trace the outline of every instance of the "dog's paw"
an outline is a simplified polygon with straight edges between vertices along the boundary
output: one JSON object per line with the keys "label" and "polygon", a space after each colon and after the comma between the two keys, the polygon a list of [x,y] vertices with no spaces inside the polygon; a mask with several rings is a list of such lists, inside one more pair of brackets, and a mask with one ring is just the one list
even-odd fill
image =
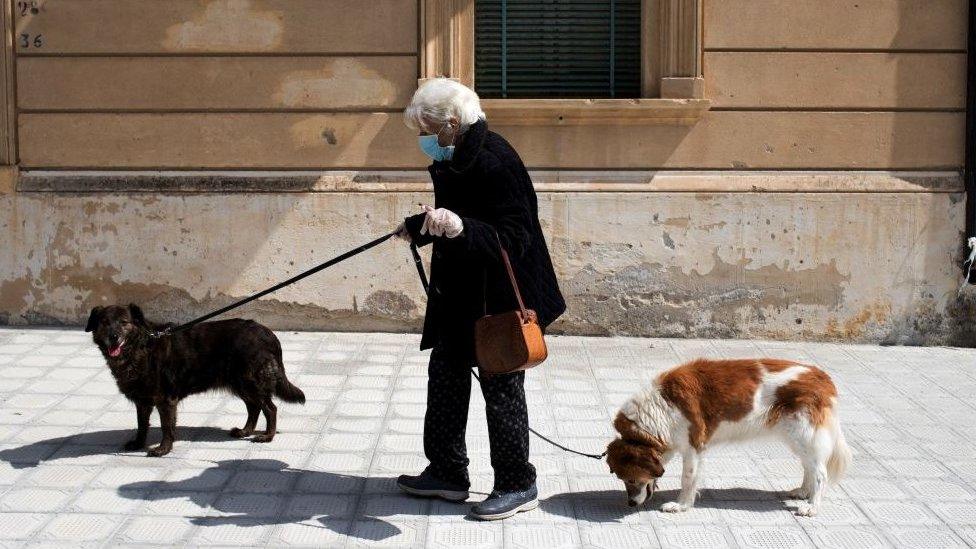
{"label": "dog's paw", "polygon": [[810,493],[808,489],[804,487],[799,487],[785,493],[786,499],[791,499],[800,500],[809,499]]}
{"label": "dog's paw", "polygon": [[150,448],[147,453],[147,457],[159,457],[163,456],[167,454],[171,451],[171,446],[161,444],[154,447]]}
{"label": "dog's paw", "polygon": [[808,503],[802,503],[797,507],[796,516],[811,517],[815,516],[818,512],[817,507]]}
{"label": "dog's paw", "polygon": [[661,511],[668,513],[677,513],[686,511],[687,507],[677,502],[672,501],[665,503],[661,506]]}
{"label": "dog's paw", "polygon": [[253,437],[251,440],[256,443],[267,443],[272,441],[275,435],[261,434]]}
{"label": "dog's paw", "polygon": [[229,433],[231,437],[236,438],[243,438],[248,437],[250,433],[245,432],[243,429],[235,427],[231,429]]}
{"label": "dog's paw", "polygon": [[129,441],[125,443],[124,448],[125,451],[135,451],[144,449],[146,445],[145,441],[143,440],[134,439]]}

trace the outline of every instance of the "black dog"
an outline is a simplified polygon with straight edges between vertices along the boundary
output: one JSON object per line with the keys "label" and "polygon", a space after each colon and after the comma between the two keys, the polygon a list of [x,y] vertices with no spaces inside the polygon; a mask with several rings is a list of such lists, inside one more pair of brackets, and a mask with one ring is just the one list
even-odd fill
{"label": "black dog", "polygon": [[215,389],[226,389],[244,400],[248,414],[244,429],[233,428],[229,434],[237,439],[254,434],[259,412],[264,412],[267,431],[251,439],[255,442],[270,442],[276,433],[276,407],[271,398],[273,394],[284,401],[305,404],[305,393],[288,381],[284,369],[280,342],[269,329],[253,321],[238,319],[201,323],[185,331],[153,339],[149,333],[167,326],[148,322],[139,307],[131,304],[127,307],[119,306],[96,307],[91,311],[86,328],[104,356],[121,392],[136,405],[138,427],[136,438],[126,444],[125,450],[144,449],[152,406],[158,409],[162,430],[162,442],[148,451],[148,456],[161,456],[170,452],[175,438],[177,403],[188,395]]}

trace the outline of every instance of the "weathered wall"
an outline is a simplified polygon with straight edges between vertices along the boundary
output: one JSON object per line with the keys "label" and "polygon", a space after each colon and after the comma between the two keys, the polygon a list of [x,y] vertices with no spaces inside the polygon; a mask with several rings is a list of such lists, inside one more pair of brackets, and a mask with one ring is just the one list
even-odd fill
{"label": "weathered wall", "polygon": [[[838,339],[865,341],[976,344],[972,293],[957,293],[963,198],[958,173],[964,160],[966,0],[705,0],[703,73],[711,110],[695,125],[552,125],[497,127],[539,174],[543,216],[570,309],[557,329],[578,333]],[[0,220],[0,323],[78,323],[94,303],[141,301],[156,318],[185,319],[285,277],[390,228],[429,194],[420,169],[426,162],[399,116],[419,77],[421,0],[346,2],[335,0],[46,0],[36,12],[13,10],[15,55],[0,58],[0,92],[9,108],[0,110],[0,165]],[[245,313],[278,328],[417,329],[423,301],[407,253],[391,245],[251,306]],[[278,170],[236,179],[234,170]],[[366,172],[350,179],[335,170]]]}
{"label": "weathered wall", "polygon": [[[707,337],[805,338],[895,342],[976,344],[972,319],[975,303],[957,296],[959,273],[949,260],[956,251],[963,204],[959,193],[623,193],[547,192],[540,195],[541,216],[570,310],[556,329],[572,333]],[[137,301],[156,319],[183,320],[260,289],[388,230],[430,195],[423,193],[347,192],[256,194],[78,194],[37,192],[0,196],[0,229],[12,238],[0,251],[0,323],[82,323],[90,307],[103,303]],[[405,245],[391,242],[240,311],[280,329],[395,330],[418,329],[424,300]]]}

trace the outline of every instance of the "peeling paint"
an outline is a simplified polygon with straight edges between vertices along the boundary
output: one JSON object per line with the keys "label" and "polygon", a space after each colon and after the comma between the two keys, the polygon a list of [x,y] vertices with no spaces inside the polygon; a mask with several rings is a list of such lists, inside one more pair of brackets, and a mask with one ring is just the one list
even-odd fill
{"label": "peeling paint", "polygon": [[689,227],[691,223],[691,216],[683,216],[681,217],[675,217],[669,218],[664,221],[664,225],[685,229]]}
{"label": "peeling paint", "polygon": [[26,310],[30,304],[28,300],[31,292],[31,286],[30,281],[22,277],[22,278],[7,280],[0,282],[0,310],[9,311],[19,311]]}
{"label": "peeling paint", "polygon": [[395,102],[397,93],[395,85],[382,76],[378,71],[370,69],[357,59],[349,58],[341,58],[327,61],[325,66],[318,70],[297,71],[290,73],[284,78],[274,96],[274,102],[289,107],[304,107],[323,105],[323,97],[329,97],[328,103],[347,108],[357,108],[391,104]]}
{"label": "peeling paint", "polygon": [[379,316],[400,319],[408,319],[417,314],[419,309],[416,303],[404,293],[385,290],[380,290],[370,294],[366,299],[364,303],[363,310],[368,313],[374,313]]}
{"label": "peeling paint", "polygon": [[673,240],[667,232],[662,233],[663,244],[670,249],[675,250],[675,244]]}
{"label": "peeling paint", "polygon": [[885,324],[891,313],[891,306],[887,303],[876,303],[866,307],[854,315],[842,321],[835,318],[830,318],[827,323],[826,334],[829,338],[841,340],[860,340],[870,328],[877,329]]}
{"label": "peeling paint", "polygon": [[251,0],[210,0],[206,5],[204,12],[197,19],[174,25],[167,29],[165,39],[162,44],[164,49],[172,51],[274,51],[280,44],[284,33],[283,14],[277,11],[258,11],[253,8]]}
{"label": "peeling paint", "polygon": [[761,321],[764,310],[770,308],[783,310],[795,305],[814,305],[829,308],[837,307],[843,300],[843,284],[849,278],[838,272],[835,262],[813,268],[789,271],[773,265],[748,270],[748,259],[735,264],[724,263],[716,254],[713,268],[705,273],[683,273],[680,268],[646,263],[631,266],[608,273],[600,273],[591,264],[564,285],[572,305],[566,322],[572,324],[614,326],[614,333],[629,335],[653,333],[669,336],[696,337],[730,337],[742,335],[739,324]]}

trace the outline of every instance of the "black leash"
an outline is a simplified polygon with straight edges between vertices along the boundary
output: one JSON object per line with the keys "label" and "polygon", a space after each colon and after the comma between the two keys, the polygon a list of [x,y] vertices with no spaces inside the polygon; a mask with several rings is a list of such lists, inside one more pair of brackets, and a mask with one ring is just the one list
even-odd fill
{"label": "black leash", "polygon": [[[227,312],[287,286],[370,249],[393,237],[396,233],[392,232],[333,258],[282,282],[217,310],[174,327],[169,327],[159,331],[150,332],[150,338],[160,338],[189,329],[198,324]],[[589,454],[568,448],[552,440],[529,427],[529,431],[550,444],[565,451],[582,456],[600,460],[607,454]],[[429,285],[420,255],[415,245],[411,243],[410,247],[425,293],[429,293]],[[471,373],[480,383],[480,378],[472,368]]]}
{"label": "black leash", "polygon": [[215,311],[194,319],[178,326],[166,328],[160,331],[151,332],[149,337],[158,338],[186,330],[200,323],[215,317],[294,283],[374,247],[384,242],[394,236],[395,232],[380,237],[370,242],[344,253],[299,274],[285,281]]}
{"label": "black leash", "polygon": [[[528,430],[541,439],[558,448],[570,453],[589,458],[600,460],[607,455],[606,451],[601,454],[592,454],[583,452],[569,448],[541,434],[529,425]],[[429,283],[425,273],[421,257],[415,245],[411,242],[410,249],[425,293],[429,293]],[[471,369],[471,374],[480,383],[481,379],[473,369]]]}

